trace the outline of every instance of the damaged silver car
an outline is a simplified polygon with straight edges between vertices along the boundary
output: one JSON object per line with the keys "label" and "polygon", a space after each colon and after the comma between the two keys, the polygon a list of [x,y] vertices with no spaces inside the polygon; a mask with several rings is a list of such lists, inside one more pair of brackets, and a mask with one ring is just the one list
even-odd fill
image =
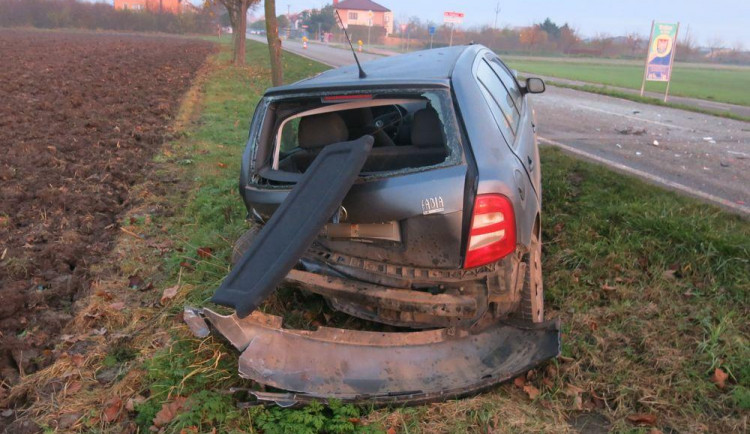
{"label": "damaged silver car", "polygon": [[[240,192],[254,225],[237,243],[234,267],[211,300],[236,311],[231,315],[220,315],[209,309],[186,312],[186,318],[204,318],[240,351],[239,374],[275,390],[254,393],[259,400],[287,405],[328,398],[371,403],[420,403],[471,394],[508,379],[560,353],[559,322],[544,320],[541,262],[541,199],[540,166],[533,114],[527,94],[544,92],[544,83],[536,77],[521,83],[496,55],[479,44],[416,52],[365,63],[366,77],[354,66],[332,70],[295,84],[269,89],[256,109],[242,161]],[[257,307],[280,285],[293,285],[323,297],[332,308],[361,319],[398,327],[398,332],[361,331],[322,327],[314,331],[283,328],[282,318],[260,312]]]}

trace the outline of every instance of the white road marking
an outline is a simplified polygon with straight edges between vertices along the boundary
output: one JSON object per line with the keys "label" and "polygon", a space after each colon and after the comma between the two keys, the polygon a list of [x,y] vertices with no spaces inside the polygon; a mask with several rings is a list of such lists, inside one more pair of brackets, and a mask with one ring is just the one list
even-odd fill
{"label": "white road marking", "polygon": [[750,215],[750,207],[735,203],[728,200],[684,185],[625,165],[590,153],[556,141],[538,136],[537,138],[540,142],[557,147],[565,151],[616,169],[623,172],[648,180],[654,183],[663,185],[691,196],[697,197],[712,203],[720,205],[746,215]]}

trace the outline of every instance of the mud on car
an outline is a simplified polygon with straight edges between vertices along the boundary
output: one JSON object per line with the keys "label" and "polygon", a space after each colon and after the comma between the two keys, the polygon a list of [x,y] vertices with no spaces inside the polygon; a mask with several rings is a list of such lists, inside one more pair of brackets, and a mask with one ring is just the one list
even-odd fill
{"label": "mud on car", "polygon": [[[544,82],[532,77],[521,83],[497,56],[481,45],[434,49],[364,63],[365,78],[355,66],[334,69],[307,80],[268,90],[256,108],[242,161],[240,192],[254,226],[237,242],[233,268],[211,301],[235,309],[233,315],[221,315],[209,309],[187,311],[187,320],[205,318],[241,352],[239,374],[279,391],[253,391],[259,400],[291,405],[320,397],[377,403],[422,402],[465,395],[504,381],[559,353],[559,322],[544,320],[541,260],[541,198],[540,167],[533,112],[527,94],[544,92]],[[314,331],[284,329],[281,318],[263,313],[256,308],[281,284],[290,284],[323,297],[332,308],[358,318],[401,328],[396,332],[371,332],[321,327]]]}

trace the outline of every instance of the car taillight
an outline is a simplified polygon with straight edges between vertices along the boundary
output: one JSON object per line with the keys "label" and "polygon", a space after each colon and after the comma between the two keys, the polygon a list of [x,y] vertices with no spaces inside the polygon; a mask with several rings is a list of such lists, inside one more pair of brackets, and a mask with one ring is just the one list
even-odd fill
{"label": "car taillight", "polygon": [[472,218],[471,226],[464,264],[464,268],[472,268],[494,262],[506,256],[514,251],[516,246],[516,232],[515,221],[512,203],[507,197],[497,194],[485,194],[476,196]]}

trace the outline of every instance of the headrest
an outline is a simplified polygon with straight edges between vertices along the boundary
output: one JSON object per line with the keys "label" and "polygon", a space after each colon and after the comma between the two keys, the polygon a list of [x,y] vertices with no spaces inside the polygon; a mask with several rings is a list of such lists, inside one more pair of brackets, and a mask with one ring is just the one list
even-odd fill
{"label": "headrest", "polygon": [[303,149],[314,149],[321,148],[327,145],[347,141],[349,137],[348,129],[342,117],[336,112],[327,113],[303,117],[301,118],[298,129],[298,139],[299,147]]}
{"label": "headrest", "polygon": [[415,112],[411,130],[411,144],[419,147],[445,146],[445,142],[442,123],[435,109],[431,107],[428,107]]}

